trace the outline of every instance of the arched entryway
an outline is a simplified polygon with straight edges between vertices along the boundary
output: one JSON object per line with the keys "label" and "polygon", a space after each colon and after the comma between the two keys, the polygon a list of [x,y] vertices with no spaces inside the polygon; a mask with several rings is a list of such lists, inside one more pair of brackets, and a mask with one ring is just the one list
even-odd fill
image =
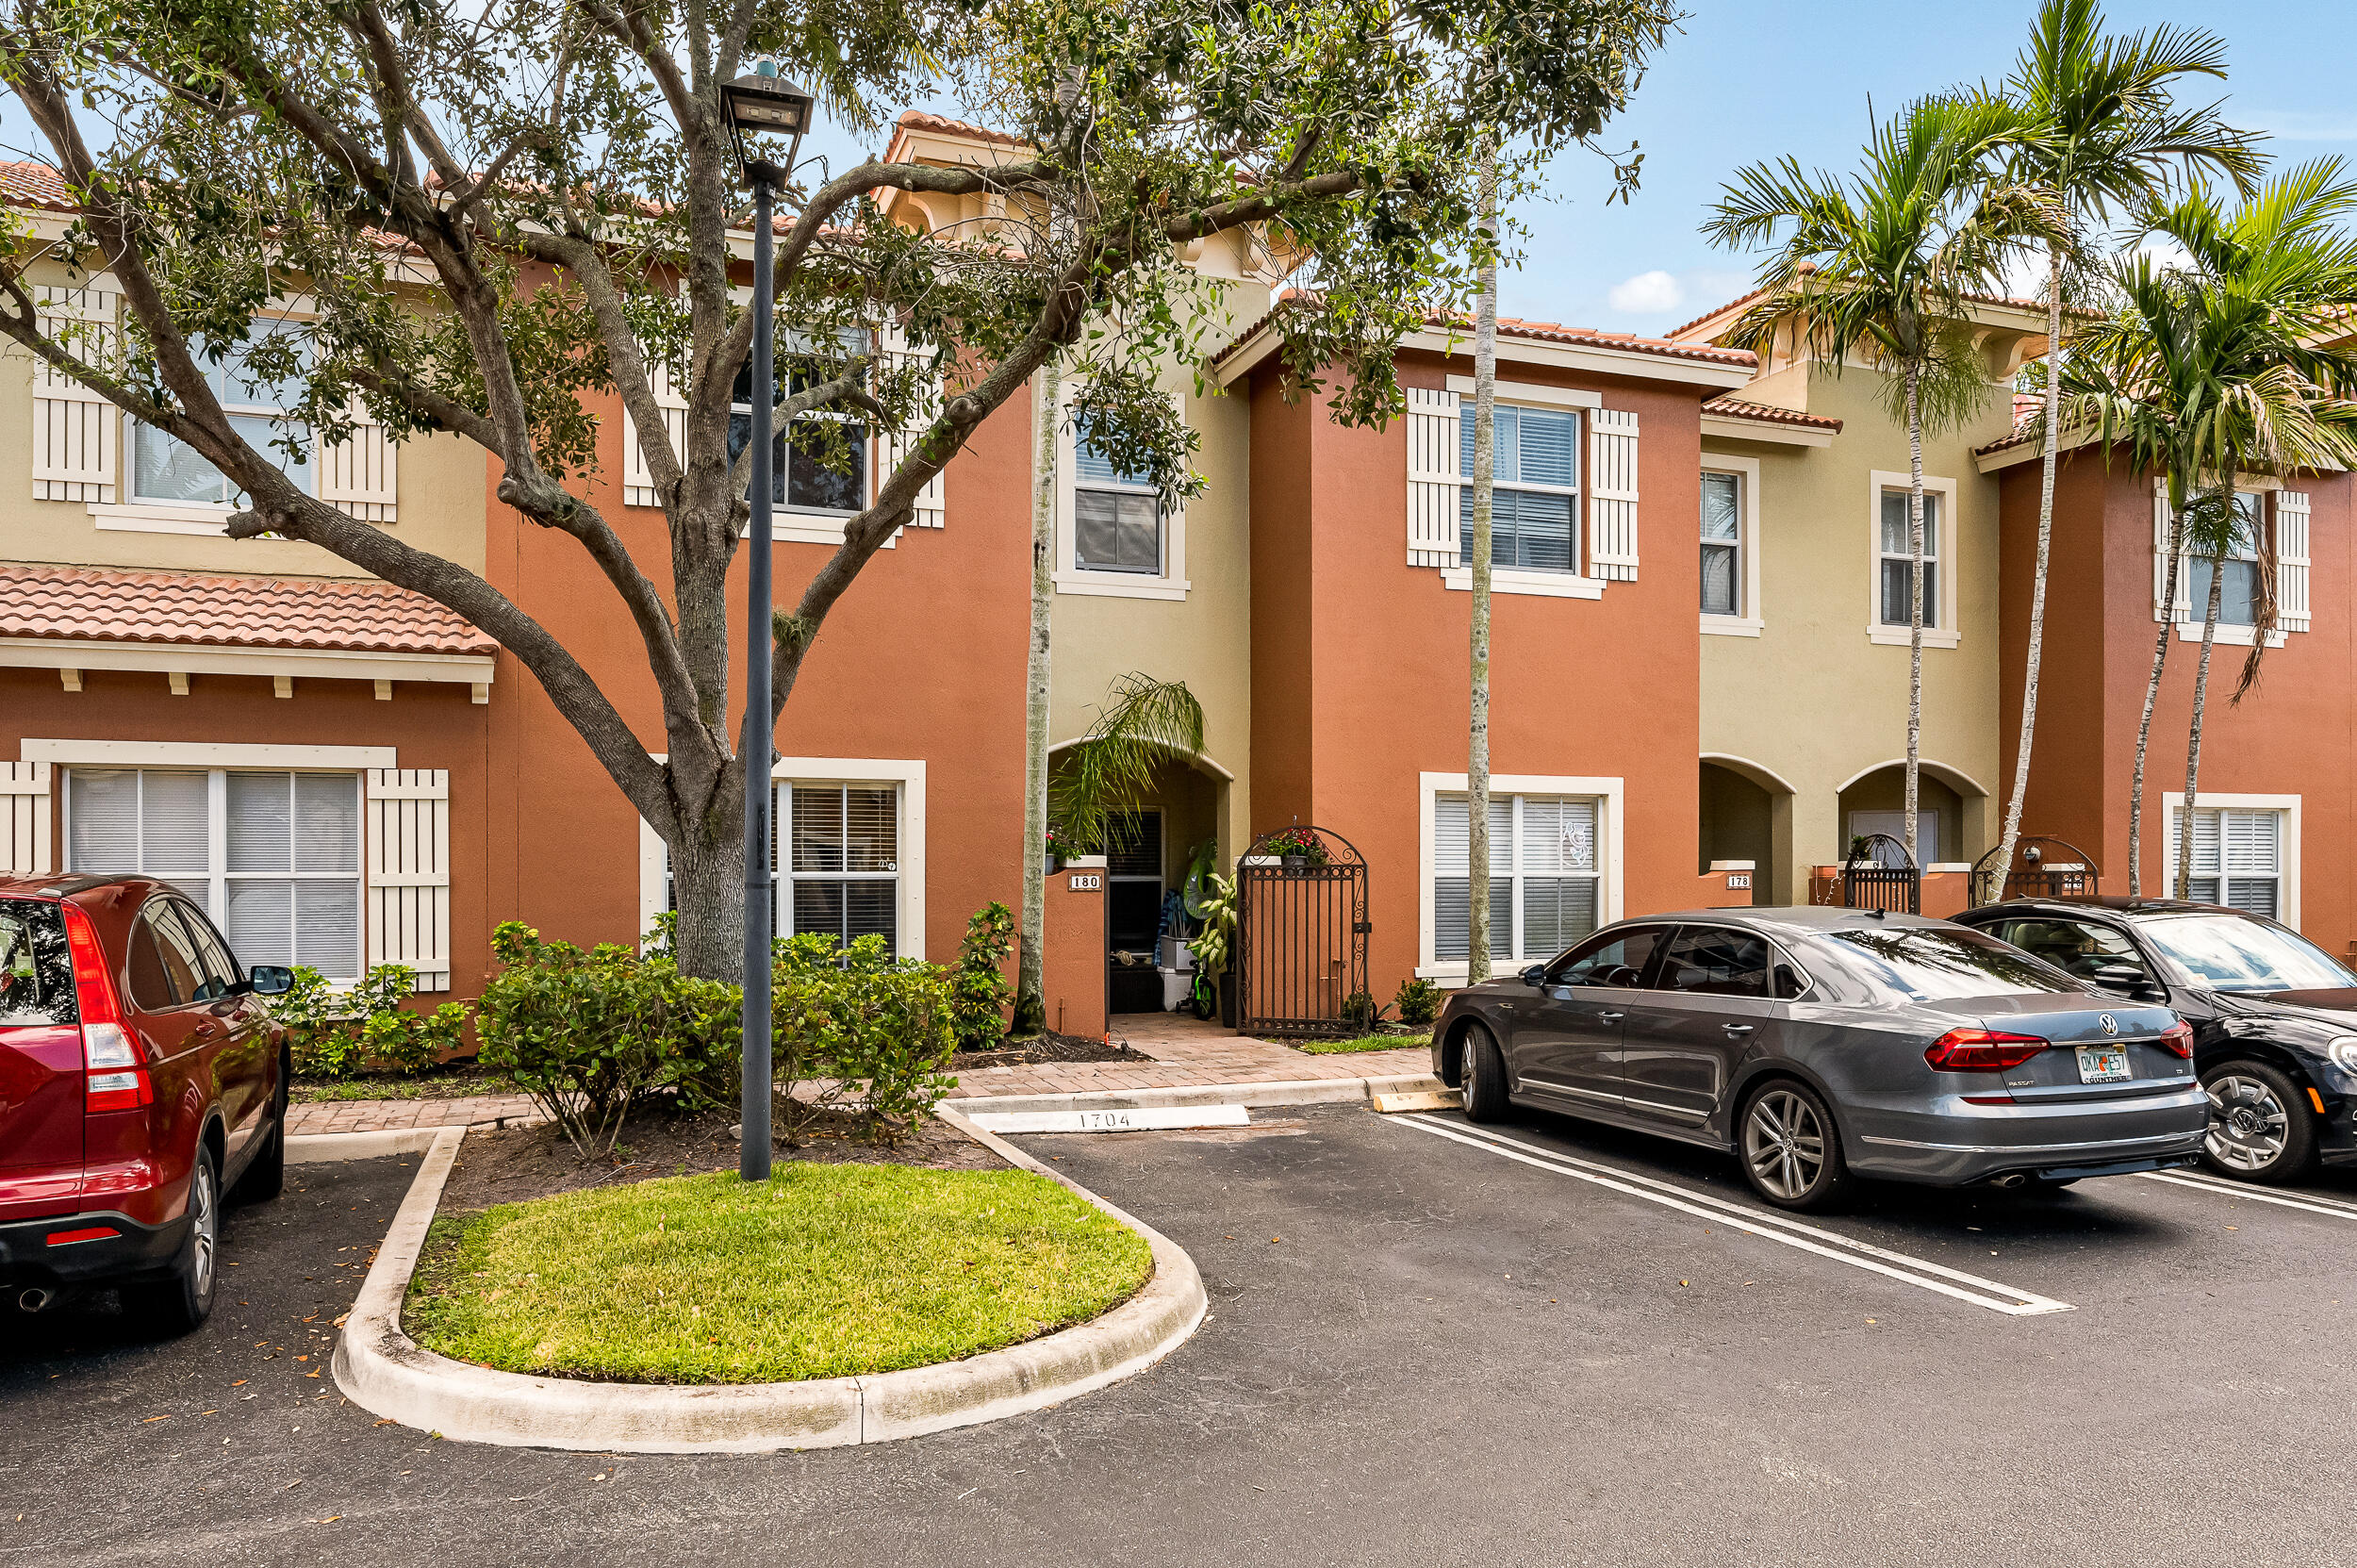
{"label": "arched entryway", "polygon": [[1770,905],[1790,901],[1790,825],[1793,790],[1777,773],[1747,759],[1721,754],[1706,754],[1699,762],[1698,874],[1735,870],[1750,866],[1754,904]]}
{"label": "arched entryway", "polygon": [[[1919,763],[1918,805],[1919,829],[1918,862],[1921,867],[1967,863],[1986,848],[1987,794],[1969,774],[1925,758]],[[1839,786],[1836,843],[1826,848],[1825,862],[1838,862],[1855,840],[1879,833],[1904,843],[1904,761],[1891,761],[1862,770]]]}

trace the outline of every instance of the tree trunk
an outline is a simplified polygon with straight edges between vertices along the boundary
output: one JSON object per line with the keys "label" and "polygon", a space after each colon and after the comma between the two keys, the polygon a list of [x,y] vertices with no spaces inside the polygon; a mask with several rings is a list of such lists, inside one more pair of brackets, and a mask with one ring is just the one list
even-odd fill
{"label": "tree trunk", "polygon": [[[1920,754],[1921,720],[1924,543],[1923,518],[1923,483],[1920,402],[1920,366],[1910,362],[1906,371],[1906,395],[1910,462],[1909,544],[1911,571],[1910,601],[1910,669],[1904,779],[1904,815],[1905,849],[1919,872],[1925,862],[1918,844]],[[1948,552],[1952,571],[1953,551]]]}
{"label": "tree trunk", "polygon": [[2205,616],[2189,730],[2186,782],[2178,836],[2177,869],[2173,895],[2181,900],[2189,898],[2193,841],[2192,816],[2198,798],[2198,780],[2207,681],[2216,630],[2222,601],[2223,556],[2212,557],[2212,579],[2206,603]]}
{"label": "tree trunk", "polygon": [[677,914],[673,951],[680,969],[690,976],[736,982],[741,980],[744,954],[745,884],[741,833],[733,819],[724,834],[693,830],[668,848],[673,900]]}
{"label": "tree trunk", "polygon": [[[1475,330],[1475,449],[1473,485],[1473,538],[1471,547],[1470,716],[1468,784],[1469,984],[1491,978],[1490,815],[1491,597],[1492,578],[1495,381],[1496,377],[1497,270],[1494,249],[1482,264]],[[1482,230],[1493,248],[1497,237],[1495,147],[1485,132],[1481,169]]]}
{"label": "tree trunk", "polygon": [[1045,1029],[1044,982],[1045,843],[1047,835],[1053,544],[1061,376],[1053,358],[1040,371],[1035,423],[1036,452],[1031,545],[1032,566],[1026,696],[1027,731],[1023,870],[1017,982],[1011,1032],[1019,1037],[1034,1036]]}
{"label": "tree trunk", "polygon": [[[2019,840],[2025,795],[2030,773],[2042,654],[2043,619],[2047,593],[2059,444],[2057,425],[2059,405],[2062,260],[2061,244],[2050,243],[2050,272],[2047,304],[2049,331],[2043,406],[2044,432],[2039,521],[2028,633],[2022,705],[2018,737],[2016,770],[2001,839],[1993,898],[2002,898]],[[1971,895],[1978,900],[1982,890],[1974,888]]]}
{"label": "tree trunk", "polygon": [[2129,845],[2130,898],[2141,896],[2141,868],[2143,789],[2150,734],[2169,641],[2175,626],[2175,607],[2184,539],[2184,520],[2172,485],[2170,498],[2171,511],[2159,631],[2139,724],[2132,777]]}

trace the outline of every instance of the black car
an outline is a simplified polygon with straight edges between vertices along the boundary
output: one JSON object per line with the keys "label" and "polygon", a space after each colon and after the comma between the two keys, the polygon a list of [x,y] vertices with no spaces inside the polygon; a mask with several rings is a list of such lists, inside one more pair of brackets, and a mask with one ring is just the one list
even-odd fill
{"label": "black car", "polygon": [[2164,900],[2108,898],[2066,900],[2019,900],[1971,910],[1956,917],[2128,1000],[2168,1005],[2194,1028],[2196,1069],[2213,1108],[2203,1159],[2222,1175],[2262,1181],[2294,1180],[2320,1163],[2357,1162],[2357,972],[2275,920],[2220,906]]}

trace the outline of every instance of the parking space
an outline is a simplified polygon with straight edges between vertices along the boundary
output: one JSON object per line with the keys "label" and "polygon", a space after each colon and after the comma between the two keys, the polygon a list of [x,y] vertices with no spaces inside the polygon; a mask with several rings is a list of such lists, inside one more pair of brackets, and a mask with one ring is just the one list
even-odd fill
{"label": "parking space", "polygon": [[301,1168],[286,1199],[235,1214],[231,1305],[188,1340],[152,1345],[106,1316],[45,1319],[0,1346],[0,1565],[93,1561],[765,1563],[788,1556],[860,1568],[1109,1563],[1625,1563],[2194,1564],[2244,1556],[2291,1565],[2345,1561],[2357,1342],[2357,1189],[2334,1176],[2269,1202],[2212,1183],[2118,1177],[2043,1197],[1879,1189],[1858,1212],[1796,1225],[1761,1219],[1731,1160],[1536,1114],[1478,1132],[1447,1114],[1418,1123],[1336,1106],[1256,1112],[1248,1128],[1015,1140],[1176,1238],[1200,1265],[1213,1307],[1198,1335],[1147,1374],[1035,1415],[878,1448],[748,1457],[618,1456],[481,1448],[376,1422],[310,1375],[413,1168],[394,1160]]}

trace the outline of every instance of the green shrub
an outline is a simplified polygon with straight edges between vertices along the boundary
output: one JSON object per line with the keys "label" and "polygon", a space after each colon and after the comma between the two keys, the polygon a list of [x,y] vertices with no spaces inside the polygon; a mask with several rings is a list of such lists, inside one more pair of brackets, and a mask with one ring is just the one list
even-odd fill
{"label": "green shrub", "polygon": [[985,1050],[999,1044],[1005,1033],[1004,1011],[1013,990],[1004,977],[1003,965],[1013,947],[1015,920],[1006,905],[994,900],[971,916],[949,983],[952,1029],[959,1050]]}
{"label": "green shrub", "polygon": [[863,1110],[871,1138],[896,1140],[944,1097],[955,1081],[941,1073],[956,1045],[954,983],[941,968],[919,960],[893,958],[880,936],[864,936],[841,949],[829,935],[811,933],[777,942],[772,998],[774,1071],[783,1131],[790,1140],[820,1110],[840,1108]]}
{"label": "green shrub", "polygon": [[668,1093],[690,1108],[724,1099],[736,1080],[741,997],[736,987],[683,975],[667,951],[640,955],[610,943],[585,951],[568,942],[545,942],[528,925],[507,921],[494,932],[493,954],[503,968],[485,988],[476,1016],[482,1061],[528,1094],[585,1156],[607,1152],[631,1111],[655,1095]]}
{"label": "green shrub", "polygon": [[350,991],[337,992],[314,967],[297,966],[291,989],[268,1002],[274,1018],[288,1028],[290,1057],[297,1076],[338,1081],[371,1071],[416,1075],[431,1070],[461,1047],[469,1009],[457,1002],[444,1003],[430,1014],[417,1013],[400,1005],[414,993],[416,971],[402,965],[373,966]]}
{"label": "green shrub", "polygon": [[1427,1029],[1436,1019],[1442,998],[1441,989],[1428,979],[1411,978],[1403,982],[1395,994],[1394,1004],[1401,1024]]}

